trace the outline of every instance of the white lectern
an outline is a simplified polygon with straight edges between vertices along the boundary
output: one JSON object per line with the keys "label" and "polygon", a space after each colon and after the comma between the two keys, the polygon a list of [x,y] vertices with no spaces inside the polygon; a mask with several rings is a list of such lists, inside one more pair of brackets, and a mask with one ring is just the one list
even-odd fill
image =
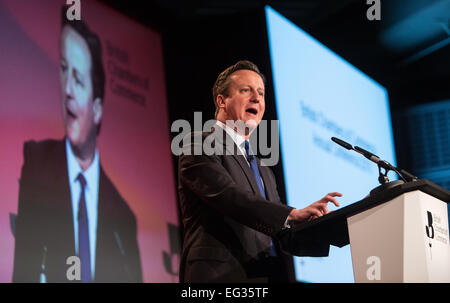
{"label": "white lectern", "polygon": [[310,222],[299,224],[281,233],[279,237],[280,243],[283,249],[297,256],[321,256],[326,255],[330,244],[341,247],[350,243],[355,282],[439,282],[450,283],[450,251],[448,209],[447,204],[450,200],[450,192],[427,180],[421,180],[399,185],[393,188],[383,191],[331,213]]}

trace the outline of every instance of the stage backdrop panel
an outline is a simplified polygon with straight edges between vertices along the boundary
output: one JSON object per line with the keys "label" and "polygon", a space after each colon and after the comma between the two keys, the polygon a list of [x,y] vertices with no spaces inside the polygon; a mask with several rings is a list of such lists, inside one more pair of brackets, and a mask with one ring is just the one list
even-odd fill
{"label": "stage backdrop panel", "polygon": [[[178,242],[170,244],[169,231],[176,237],[178,219],[169,132],[161,38],[160,34],[95,1],[81,1],[81,17],[101,39],[106,80],[102,125],[97,144],[103,169],[136,216],[138,244],[140,250],[144,282],[176,282],[178,267]],[[14,237],[12,233],[11,215],[17,214],[19,182],[23,160],[23,145],[26,140],[62,139],[64,135],[60,89],[60,59],[59,42],[61,30],[61,13],[65,0],[28,1],[24,0],[0,0],[0,137],[2,144],[0,151],[0,243],[2,250],[0,261],[0,282],[11,282],[14,256]],[[164,251],[168,257],[164,263]]]}
{"label": "stage backdrop panel", "polygon": [[[266,14],[277,114],[280,121],[280,131],[281,151],[286,189],[287,203],[295,208],[303,208],[323,197],[330,192],[338,191],[344,195],[338,199],[342,207],[362,199],[378,184],[378,167],[361,155],[343,148],[331,141],[331,137],[337,137],[371,152],[394,165],[396,165],[388,95],[386,89],[274,10],[267,6]],[[294,258],[297,280],[315,282],[354,282],[349,245],[342,248],[331,246],[329,256],[324,258]],[[395,175],[389,174],[390,180],[396,180]],[[329,210],[335,209],[334,205],[330,203]]]}

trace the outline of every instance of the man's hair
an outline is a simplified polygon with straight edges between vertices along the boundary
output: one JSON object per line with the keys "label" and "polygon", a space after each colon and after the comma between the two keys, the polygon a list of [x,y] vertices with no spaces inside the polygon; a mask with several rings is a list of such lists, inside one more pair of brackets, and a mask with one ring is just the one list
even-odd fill
{"label": "man's hair", "polygon": [[260,71],[257,65],[247,60],[242,60],[229,67],[220,73],[214,84],[212,89],[213,99],[215,107],[215,116],[216,118],[219,111],[219,107],[217,103],[217,95],[221,94],[228,97],[230,82],[230,76],[235,72],[239,70],[248,70],[253,71],[260,75],[265,86],[265,77]]}
{"label": "man's hair", "polygon": [[101,98],[103,104],[104,99],[105,87],[105,72],[103,67],[102,56],[102,48],[100,40],[97,34],[93,33],[89,28],[86,23],[82,20],[77,20],[69,21],[67,18],[66,12],[68,8],[67,6],[63,6],[62,11],[62,23],[61,27],[62,29],[67,25],[77,32],[86,42],[88,46],[92,61],[91,72],[91,76],[93,88],[93,99]]}

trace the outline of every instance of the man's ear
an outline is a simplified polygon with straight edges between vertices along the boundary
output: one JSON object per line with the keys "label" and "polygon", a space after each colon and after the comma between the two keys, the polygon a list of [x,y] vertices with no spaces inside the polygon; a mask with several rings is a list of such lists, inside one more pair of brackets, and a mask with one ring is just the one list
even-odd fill
{"label": "man's ear", "polygon": [[94,100],[93,106],[94,116],[94,123],[97,125],[101,123],[103,110],[103,105],[102,100],[101,98],[97,98],[95,99]]}
{"label": "man's ear", "polygon": [[221,94],[219,94],[216,99],[216,102],[219,108],[224,108],[226,107],[225,96]]}

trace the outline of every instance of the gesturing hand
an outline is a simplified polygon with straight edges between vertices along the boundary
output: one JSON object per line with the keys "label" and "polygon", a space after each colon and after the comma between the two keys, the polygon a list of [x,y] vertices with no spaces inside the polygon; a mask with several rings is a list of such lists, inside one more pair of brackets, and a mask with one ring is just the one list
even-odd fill
{"label": "gesturing hand", "polygon": [[340,197],[343,195],[338,192],[327,193],[327,195],[321,199],[302,209],[293,209],[289,215],[288,218],[289,221],[300,221],[311,220],[329,213],[328,207],[327,206],[329,202],[331,202],[338,207],[340,206],[339,202],[337,201],[336,196]]}

